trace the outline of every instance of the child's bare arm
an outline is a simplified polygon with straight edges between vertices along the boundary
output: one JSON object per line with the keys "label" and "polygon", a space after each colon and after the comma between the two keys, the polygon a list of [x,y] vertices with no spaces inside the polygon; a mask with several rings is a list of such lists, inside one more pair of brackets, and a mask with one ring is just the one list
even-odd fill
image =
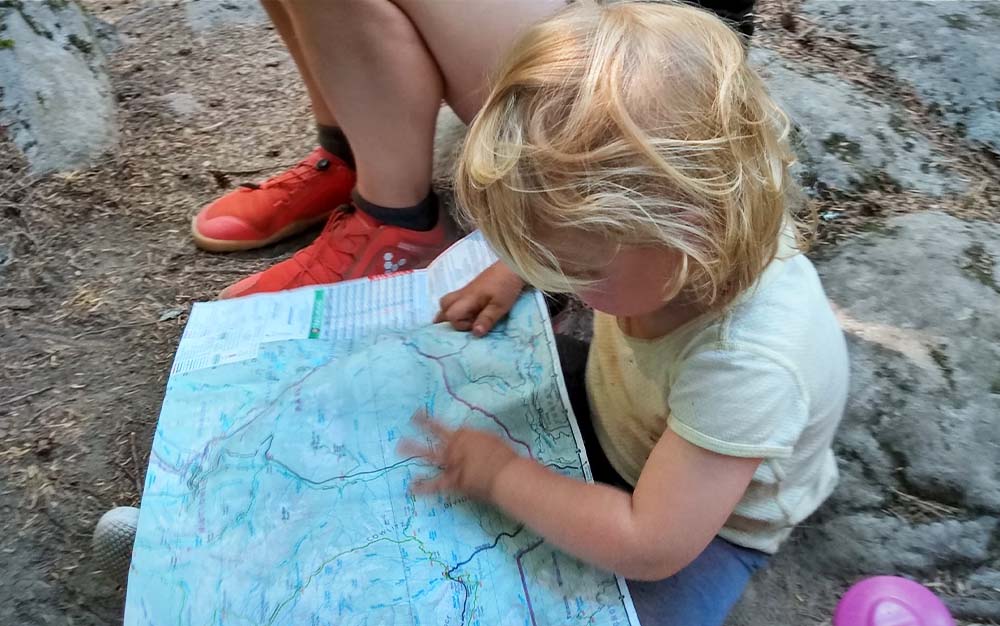
{"label": "child's bare arm", "polygon": [[666,431],[645,465],[633,495],[606,485],[588,484],[559,475],[530,460],[519,457],[506,466],[495,479],[492,500],[509,514],[525,523],[552,543],[586,561],[633,579],[658,580],[674,574],[693,560],[718,533],[745,491],[760,460],[724,456],[694,446],[670,431]]}
{"label": "child's bare arm", "polygon": [[693,560],[717,534],[744,493],[760,460],[725,456],[699,448],[668,430],[651,453],[633,495],[607,485],[589,484],[557,474],[533,460],[517,456],[503,440],[489,433],[468,429],[449,430],[431,421],[422,421],[438,443],[429,447],[411,442],[403,445],[406,451],[426,458],[444,470],[440,475],[414,488],[419,492],[447,491],[464,493],[491,502],[562,549],[590,563],[634,579],[658,580],[672,575]]}

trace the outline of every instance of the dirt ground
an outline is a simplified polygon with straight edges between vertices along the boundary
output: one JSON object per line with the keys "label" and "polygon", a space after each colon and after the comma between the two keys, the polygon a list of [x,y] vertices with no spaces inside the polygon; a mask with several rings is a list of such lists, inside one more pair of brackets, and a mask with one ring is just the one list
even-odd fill
{"label": "dirt ground", "polygon": [[[16,148],[0,137],[0,556],[0,624],[120,624],[123,592],[96,572],[89,554],[90,534],[100,514],[117,505],[138,505],[150,445],[171,359],[192,302],[212,298],[222,287],[289,254],[309,240],[311,234],[258,253],[220,256],[197,251],[188,237],[190,218],[198,208],[240,182],[257,179],[292,164],[314,145],[307,100],[290,59],[270,26],[234,26],[200,37],[191,32],[178,5],[125,0],[88,0],[84,3],[100,18],[116,25],[124,42],[109,58],[112,81],[119,105],[121,150],[84,171],[38,178],[30,176]],[[850,42],[804,21],[781,17],[781,3],[761,2],[763,21],[757,40],[819,67],[831,68],[869,89],[904,99],[919,127],[925,129],[973,181],[968,194],[927,207],[925,198],[879,186],[848,194],[828,193],[815,202],[819,211],[835,207],[843,217],[821,225],[819,252],[859,229],[870,228],[891,212],[931,208],[996,220],[1000,197],[997,155],[968,148],[903,88],[880,74]],[[191,94],[201,107],[185,114],[170,106],[170,95]]]}

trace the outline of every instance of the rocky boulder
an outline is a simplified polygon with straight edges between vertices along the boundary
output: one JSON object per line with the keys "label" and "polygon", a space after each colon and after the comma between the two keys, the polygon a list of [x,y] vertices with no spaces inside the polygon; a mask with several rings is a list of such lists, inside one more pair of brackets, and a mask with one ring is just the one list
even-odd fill
{"label": "rocky boulder", "polygon": [[852,368],[851,398],[836,444],[841,473],[840,486],[822,509],[799,528],[768,569],[758,576],[729,621],[730,626],[794,626],[827,624],[837,599],[849,584],[863,577],[880,574],[903,575],[934,584],[959,619],[974,621],[1000,620],[1000,332],[1000,225],[980,222],[967,222],[939,213],[919,213],[893,218],[882,228],[845,243],[817,263],[827,291],[848,334]]}
{"label": "rocky boulder", "polygon": [[817,71],[783,59],[780,54],[758,46],[751,51],[750,60],[764,78],[771,93],[789,115],[794,125],[793,142],[800,160],[796,173],[806,188],[816,191],[831,189],[844,191],[876,183],[932,194],[959,191],[965,186],[944,164],[945,158],[936,152],[931,142],[908,122],[908,113],[897,103],[878,102],[847,81],[830,73]]}
{"label": "rocky boulder", "polygon": [[1000,3],[993,0],[967,0],[962,2],[905,0],[858,2],[851,0],[807,0],[800,8],[801,12],[815,21],[846,34],[855,44],[870,46],[877,60],[914,89],[922,99],[969,139],[1000,153],[1000,105],[996,99],[1000,89],[1000,47],[997,43],[997,34],[1000,30]]}
{"label": "rocky boulder", "polygon": [[236,25],[253,25],[267,22],[267,15],[259,1],[255,0],[190,0],[184,3],[185,18],[189,26],[197,33],[202,33],[219,28]]}
{"label": "rocky boulder", "polygon": [[106,32],[72,0],[50,0],[38,1],[4,0],[0,5],[0,125],[29,160],[33,172],[42,173],[75,169],[86,165],[115,146],[117,139],[114,98],[105,68],[106,61],[102,46],[107,44]]}

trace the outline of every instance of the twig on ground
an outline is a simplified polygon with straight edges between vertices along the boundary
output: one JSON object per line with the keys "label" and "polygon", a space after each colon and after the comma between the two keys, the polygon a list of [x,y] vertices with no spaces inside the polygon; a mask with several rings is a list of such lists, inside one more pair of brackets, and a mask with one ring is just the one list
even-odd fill
{"label": "twig on ground", "polygon": [[954,516],[962,510],[959,508],[935,502],[922,499],[894,488],[890,488],[891,492],[898,497],[903,500],[929,512],[944,516]]}
{"label": "twig on ground", "polygon": [[130,431],[129,435],[129,439],[132,461],[135,468],[135,475],[132,477],[135,483],[138,495],[141,499],[142,493],[142,486],[140,478],[139,478],[142,474],[138,458],[138,455],[135,440],[135,435],[134,431]]}
{"label": "twig on ground", "polygon": [[196,130],[195,132],[200,133],[205,133],[210,132],[219,128],[223,126],[231,120],[228,118],[209,125]]}
{"label": "twig on ground", "polygon": [[182,270],[182,274],[244,274],[248,275],[252,274],[255,266],[251,265],[248,265],[241,268],[186,268]]}
{"label": "twig on ground", "polygon": [[61,405],[63,401],[55,401],[37,411],[25,422],[25,426],[29,426],[39,419],[42,415],[48,412],[54,408]]}
{"label": "twig on ground", "polygon": [[87,336],[106,333],[111,331],[156,324],[159,320],[148,320],[150,321],[134,322],[121,324],[101,329],[95,329],[82,332],[72,337],[75,340]]}
{"label": "twig on ground", "polygon": [[15,397],[0,402],[0,407],[14,404],[34,396],[47,392],[55,387],[53,384],[40,389],[25,393]]}
{"label": "twig on ground", "polygon": [[[40,178],[34,177],[28,177],[27,179],[15,178],[13,182],[0,190],[0,199],[16,188],[19,191],[26,189],[40,180]],[[23,173],[24,169],[16,173],[19,174]]]}

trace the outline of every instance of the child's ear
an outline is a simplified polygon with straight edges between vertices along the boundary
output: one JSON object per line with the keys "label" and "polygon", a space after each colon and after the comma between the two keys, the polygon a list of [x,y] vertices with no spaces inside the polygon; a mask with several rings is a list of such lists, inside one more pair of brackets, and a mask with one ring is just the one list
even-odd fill
{"label": "child's ear", "polygon": [[666,302],[676,299],[681,292],[686,290],[689,276],[689,269],[691,265],[690,258],[687,254],[679,250],[673,249],[666,252],[670,257],[669,263],[664,264],[669,268],[668,275],[664,277],[663,288],[663,301]]}

